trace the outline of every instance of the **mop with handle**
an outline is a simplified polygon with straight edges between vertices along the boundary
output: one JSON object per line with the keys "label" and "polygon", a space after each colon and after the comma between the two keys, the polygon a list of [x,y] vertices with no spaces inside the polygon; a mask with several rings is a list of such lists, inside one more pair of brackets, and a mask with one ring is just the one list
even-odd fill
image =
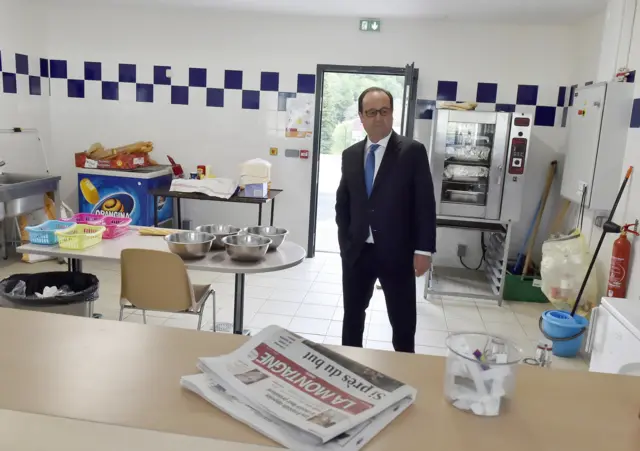
{"label": "mop with handle", "polygon": [[[575,316],[582,295],[586,287],[590,275],[606,235],[608,233],[605,227],[604,227],[598,243],[579,291],[573,308],[571,312],[571,317]],[[631,165],[627,171],[611,210],[608,218],[607,223],[611,222],[615,213],[616,209],[630,177],[633,171],[633,167]]]}

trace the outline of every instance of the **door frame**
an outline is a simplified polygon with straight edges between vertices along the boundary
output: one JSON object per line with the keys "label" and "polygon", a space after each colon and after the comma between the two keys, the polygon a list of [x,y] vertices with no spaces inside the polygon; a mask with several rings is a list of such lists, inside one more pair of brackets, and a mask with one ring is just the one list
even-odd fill
{"label": "door frame", "polygon": [[[329,64],[317,64],[316,78],[314,124],[313,137],[311,187],[307,257],[312,259],[315,255],[315,239],[317,224],[317,212],[321,132],[324,74],[328,72],[336,73],[405,76],[405,91],[409,90],[404,97],[408,99],[409,104],[407,108],[403,108],[403,112],[407,115],[406,128],[413,136],[417,90],[417,84],[419,69],[414,68],[412,64],[405,67],[368,66],[335,65]],[[409,72],[411,80],[406,79]],[[412,83],[408,88],[407,83]]]}

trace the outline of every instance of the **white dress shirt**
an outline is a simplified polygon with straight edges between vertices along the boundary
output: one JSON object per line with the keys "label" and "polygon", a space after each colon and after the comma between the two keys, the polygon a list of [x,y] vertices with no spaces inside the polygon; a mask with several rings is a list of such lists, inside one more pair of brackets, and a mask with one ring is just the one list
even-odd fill
{"label": "white dress shirt", "polygon": [[[375,155],[374,181],[380,167],[387,146],[392,132],[391,133],[376,143],[374,143],[367,137],[365,145],[364,160],[364,164],[366,167],[366,159],[372,145],[376,144],[380,145],[374,153]],[[374,242],[372,231],[370,226],[370,232],[366,242],[367,243],[373,244]],[[416,250],[414,253],[424,255],[430,256],[433,254],[431,252],[421,251]]]}

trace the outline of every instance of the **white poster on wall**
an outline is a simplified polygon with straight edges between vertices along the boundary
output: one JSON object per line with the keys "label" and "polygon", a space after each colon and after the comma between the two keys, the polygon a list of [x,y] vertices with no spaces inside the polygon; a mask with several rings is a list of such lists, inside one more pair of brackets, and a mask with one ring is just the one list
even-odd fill
{"label": "white poster on wall", "polygon": [[308,138],[312,136],[314,124],[314,95],[305,96],[298,94],[297,98],[288,98],[286,103],[287,121],[285,136],[291,138]]}

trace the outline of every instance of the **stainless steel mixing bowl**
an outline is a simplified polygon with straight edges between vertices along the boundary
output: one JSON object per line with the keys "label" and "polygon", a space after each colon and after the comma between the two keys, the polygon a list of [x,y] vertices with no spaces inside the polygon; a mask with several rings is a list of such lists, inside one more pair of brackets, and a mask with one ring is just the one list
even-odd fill
{"label": "stainless steel mixing bowl", "polygon": [[184,259],[195,259],[204,257],[210,249],[215,237],[213,234],[201,232],[189,231],[183,231],[179,232],[173,233],[164,238],[167,243],[170,251],[178,255]]}
{"label": "stainless steel mixing bowl", "polygon": [[202,232],[209,233],[215,235],[215,239],[212,245],[212,250],[221,250],[225,248],[225,244],[221,240],[227,236],[228,236],[237,234],[242,229],[231,225],[214,224],[210,225],[206,225],[198,226],[195,230],[198,232]]}
{"label": "stainless steel mixing bowl", "polygon": [[287,229],[270,226],[255,226],[242,229],[249,234],[258,235],[270,238],[272,240],[272,244],[269,247],[269,251],[274,250],[278,248],[284,241],[288,233]]}
{"label": "stainless steel mixing bowl", "polygon": [[222,240],[225,245],[226,252],[232,260],[252,262],[261,260],[265,255],[272,241],[270,238],[256,235],[247,234],[245,235],[231,235],[226,237]]}

